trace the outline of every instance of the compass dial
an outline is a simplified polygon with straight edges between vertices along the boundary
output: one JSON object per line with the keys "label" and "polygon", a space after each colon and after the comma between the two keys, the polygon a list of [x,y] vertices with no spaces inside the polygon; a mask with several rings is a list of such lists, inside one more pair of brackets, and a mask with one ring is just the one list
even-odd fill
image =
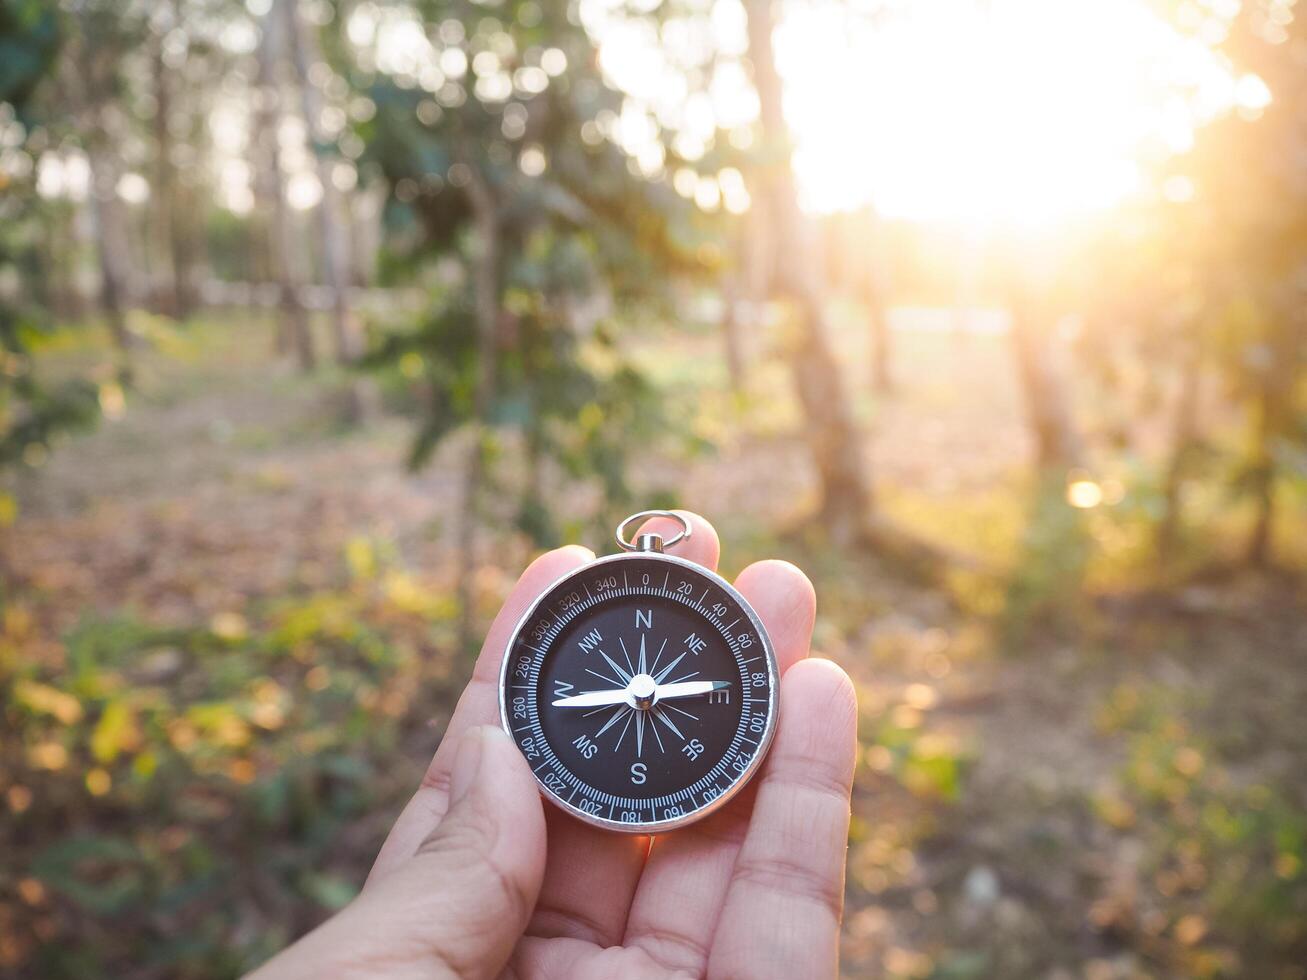
{"label": "compass dial", "polygon": [[752,776],[767,751],[775,726],[777,677],[774,654],[760,620],[747,603],[725,580],[692,563],[659,552],[599,559],[554,584],[527,613],[511,638],[501,675],[500,705],[503,724],[524,754],[543,789],[557,804],[585,821],[612,829],[646,833],[668,830],[702,817],[724,803]]}

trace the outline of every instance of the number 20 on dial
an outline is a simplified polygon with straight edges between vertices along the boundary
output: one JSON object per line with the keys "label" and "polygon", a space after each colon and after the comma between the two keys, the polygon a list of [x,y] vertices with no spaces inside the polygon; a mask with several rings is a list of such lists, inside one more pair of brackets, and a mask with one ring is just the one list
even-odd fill
{"label": "number 20 on dial", "polygon": [[[624,553],[599,559],[554,582],[519,621],[506,649],[500,680],[501,722],[521,750],[546,796],[567,812],[588,823],[616,831],[657,833],[683,826],[719,808],[754,776],[770,745],[776,725],[778,677],[773,647],[757,614],[733,587],[711,571],[662,551],[691,533],[689,524],[672,512],[648,511],[629,517],[615,535]],[[624,531],[633,521],[662,515],[682,524],[670,541],[649,533],[627,542]]]}

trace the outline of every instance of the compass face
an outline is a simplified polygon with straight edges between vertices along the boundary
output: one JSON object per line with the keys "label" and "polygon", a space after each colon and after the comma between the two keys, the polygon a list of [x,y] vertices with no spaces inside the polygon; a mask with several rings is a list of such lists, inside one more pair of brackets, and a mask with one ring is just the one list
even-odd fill
{"label": "compass face", "polygon": [[758,616],[728,583],[697,565],[668,555],[644,552],[600,559],[556,582],[526,614],[510,641],[501,676],[500,704],[503,724],[526,757],[543,789],[558,804],[582,820],[611,829],[647,833],[669,830],[701,817],[725,803],[756,772],[775,732],[777,664]]}

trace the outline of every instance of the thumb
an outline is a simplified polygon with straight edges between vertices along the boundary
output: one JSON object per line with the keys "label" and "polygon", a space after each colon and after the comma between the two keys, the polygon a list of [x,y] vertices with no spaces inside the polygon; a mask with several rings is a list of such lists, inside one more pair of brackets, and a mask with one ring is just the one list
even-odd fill
{"label": "thumb", "polygon": [[526,926],[539,892],[545,865],[546,832],[540,795],[526,760],[508,736],[495,726],[470,728],[459,744],[451,779],[450,808],[413,857],[365,891],[349,907],[264,965],[250,980],[320,980],[324,977],[455,977],[464,980],[481,980],[499,975]]}
{"label": "thumb", "polygon": [[418,889],[427,931],[425,941],[434,957],[459,978],[497,977],[527,925],[539,891],[545,867],[546,831],[539,792],[527,762],[508,736],[496,726],[470,728],[460,742],[451,777],[450,808],[402,872],[402,887]]}

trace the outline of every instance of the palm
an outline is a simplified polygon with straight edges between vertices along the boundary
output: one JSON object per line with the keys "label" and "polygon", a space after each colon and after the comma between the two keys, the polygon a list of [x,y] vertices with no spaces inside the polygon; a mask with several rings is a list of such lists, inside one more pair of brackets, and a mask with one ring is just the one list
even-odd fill
{"label": "palm", "polygon": [[[675,833],[652,839],[601,832],[546,806],[547,862],[543,884],[526,930],[513,953],[504,975],[528,980],[557,977],[586,978],[733,975],[786,977],[829,976],[835,972],[850,788],[855,750],[856,703],[846,676],[831,665],[813,660],[782,678],[780,725],[772,751],[759,779],[719,813]],[[783,674],[807,655],[815,605],[810,585],[791,565],[765,561],[747,568],[735,582],[766,623]],[[532,599],[557,577],[592,557],[582,549],[563,549],[545,556],[528,569],[499,615],[450,726],[450,733],[496,719],[495,683],[508,632]],[[374,879],[407,862],[447,809],[451,738],[447,735],[418,793],[397,822],[373,869]],[[695,531],[681,554],[715,569],[718,549],[715,532],[702,519],[694,518]]]}

